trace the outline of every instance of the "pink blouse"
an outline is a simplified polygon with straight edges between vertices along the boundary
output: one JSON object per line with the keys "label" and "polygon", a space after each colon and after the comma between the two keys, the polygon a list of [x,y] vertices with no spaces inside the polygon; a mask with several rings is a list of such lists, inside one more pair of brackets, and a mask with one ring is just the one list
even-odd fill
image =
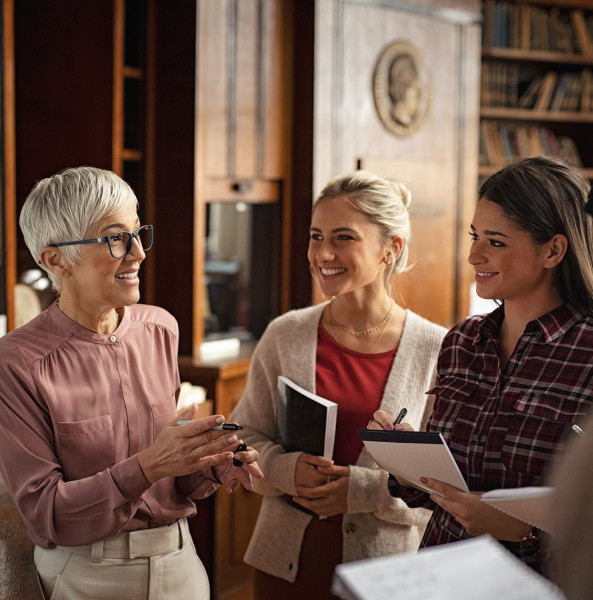
{"label": "pink blouse", "polygon": [[89,543],[119,532],[169,524],[177,518],[196,514],[195,503],[188,497],[201,498],[214,492],[219,485],[210,471],[179,478],[164,478],[152,484],[144,477],[136,455],[151,445],[162,427],[175,417],[179,382],[177,361],[178,327],[174,318],[162,309],[141,304],[126,308],[120,325],[111,336],[95,333],[72,321],[53,304],[32,321],[0,338],[0,471],[22,515],[32,541],[45,548],[61,545],[71,546]]}

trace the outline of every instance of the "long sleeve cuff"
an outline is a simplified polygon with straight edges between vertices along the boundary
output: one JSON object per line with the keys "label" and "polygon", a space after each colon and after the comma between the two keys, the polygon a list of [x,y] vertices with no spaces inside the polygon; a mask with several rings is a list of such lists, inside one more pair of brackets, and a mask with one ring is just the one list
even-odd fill
{"label": "long sleeve cuff", "polygon": [[221,484],[219,480],[212,469],[210,468],[187,475],[175,478],[175,485],[179,492],[188,497],[194,499],[202,499],[207,497],[214,493],[219,488]]}
{"label": "long sleeve cuff", "polygon": [[150,488],[151,484],[146,478],[140,466],[137,455],[135,455],[116,465],[111,469],[111,473],[117,487],[125,498],[131,500],[135,500],[139,498]]}

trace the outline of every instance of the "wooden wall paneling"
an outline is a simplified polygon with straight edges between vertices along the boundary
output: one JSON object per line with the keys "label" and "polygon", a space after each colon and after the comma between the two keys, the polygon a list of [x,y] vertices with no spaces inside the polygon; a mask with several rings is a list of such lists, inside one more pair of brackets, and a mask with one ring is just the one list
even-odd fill
{"label": "wooden wall paneling", "polygon": [[325,140],[318,133],[325,122],[317,109],[327,104],[319,102],[317,89],[314,83],[318,64],[325,56],[325,51],[315,52],[315,20],[319,4],[295,0],[290,3],[291,14],[289,20],[292,26],[289,30],[290,58],[289,71],[291,78],[290,98],[291,102],[290,121],[290,171],[288,224],[284,227],[289,229],[290,238],[284,237],[283,244],[289,264],[287,284],[282,287],[284,309],[308,306],[312,298],[312,280],[307,259],[308,235],[314,186],[314,177],[318,167],[314,163],[314,156],[322,157],[323,153],[317,150],[317,145]]}
{"label": "wooden wall paneling", "polygon": [[205,212],[207,173],[213,173],[222,177],[228,172],[227,133],[226,85],[225,70],[227,16],[228,2],[214,2],[210,0],[197,1],[196,26],[196,65],[195,76],[196,110],[194,134],[195,138],[193,221],[192,317],[192,344],[191,355],[199,359],[200,348],[204,335],[204,316],[207,305],[205,278],[205,253],[206,217]]}
{"label": "wooden wall paneling", "polygon": [[[198,515],[190,521],[190,527],[196,540],[196,547],[209,573],[211,581],[212,598],[220,600],[248,600],[252,599],[251,578],[252,569],[243,562],[243,557],[256,520],[261,500],[259,495],[241,490],[229,496],[223,488],[213,496],[198,503]],[[241,397],[249,367],[250,355],[253,348],[242,348],[241,355],[237,358],[208,362],[197,361],[191,357],[180,357],[179,363],[181,379],[206,388],[208,397],[214,400],[215,412],[228,416]]]}
{"label": "wooden wall paneling", "polygon": [[[157,36],[158,0],[148,0],[146,8],[146,37],[145,60],[145,112],[146,116],[144,162],[145,199],[144,222],[148,224],[155,224],[157,207],[156,202],[156,165],[155,158],[156,136],[156,112],[157,108],[156,101],[157,89],[156,85],[157,73],[157,48],[156,44]],[[154,267],[154,261],[145,261],[144,266],[145,273],[144,296],[142,301],[148,304],[155,304],[157,284]]]}
{"label": "wooden wall paneling", "polygon": [[424,159],[407,160],[399,159],[367,159],[360,161],[360,167],[388,178],[403,182],[412,192],[412,202],[409,209],[412,228],[412,237],[410,245],[409,263],[412,267],[408,272],[393,276],[393,286],[398,301],[424,316],[428,315],[437,322],[449,324],[454,310],[454,286],[447,281],[454,279],[455,251],[455,240],[456,222],[455,206],[447,206],[443,201],[443,194],[453,186],[452,175],[446,162],[440,159],[436,160]]}
{"label": "wooden wall paneling", "polygon": [[[102,0],[41,2],[33,0],[20,0],[14,4],[15,42],[15,97],[16,183],[17,213],[36,181],[67,167],[90,165],[108,169],[112,167],[112,150],[113,50],[114,20],[113,3]],[[35,263],[20,236],[18,242],[18,272],[34,267]]]}
{"label": "wooden wall paneling", "polygon": [[3,234],[0,239],[4,246],[2,254],[2,266],[4,270],[4,289],[6,305],[7,327],[8,332],[15,327],[15,302],[13,290],[17,280],[17,225],[15,163],[16,144],[15,139],[15,95],[14,62],[14,0],[3,0],[2,7],[2,99],[3,165],[2,169],[3,179]]}
{"label": "wooden wall paneling", "polygon": [[[206,203],[216,201],[277,202],[281,209],[276,213],[282,224],[282,247],[275,250],[281,263],[280,274],[272,276],[272,281],[279,284],[282,294],[281,301],[272,300],[272,306],[281,306],[281,312],[289,307],[288,294],[282,282],[288,280],[290,270],[291,240],[290,183],[290,162],[291,58],[292,2],[278,2],[274,0],[229,0],[222,2],[204,0],[198,3],[197,64],[196,77],[197,99],[195,203],[195,230],[199,246],[194,247],[196,266],[194,273],[194,354],[198,356],[204,328],[201,322],[206,304],[203,265],[198,266],[198,253],[204,253],[203,243]],[[277,188],[274,197],[267,195],[265,189]],[[279,312],[275,307],[267,319]],[[252,298],[251,307],[258,300]]]}
{"label": "wooden wall paneling", "polygon": [[[195,138],[195,89],[196,5],[195,0],[156,0],[156,15],[151,16],[154,34],[149,47],[154,59],[149,68],[150,88],[154,90],[154,96],[149,96],[154,107],[146,113],[151,115],[148,120],[151,130],[147,147],[147,172],[152,182],[149,195],[150,211],[155,226],[153,247],[147,256],[153,282],[150,288],[153,301],[171,312],[178,320],[180,331],[180,354],[191,354],[193,346],[194,305],[193,296],[195,256],[194,202]],[[158,165],[158,168],[149,169],[149,164]]]}
{"label": "wooden wall paneling", "polygon": [[51,175],[62,168],[87,164],[111,169],[112,137],[113,61],[114,12],[112,3],[101,0],[92,0],[82,3],[75,0],[65,0],[49,3],[30,0],[19,0],[15,5],[15,67],[17,174],[17,194],[20,202],[38,179]]}
{"label": "wooden wall paneling", "polygon": [[[340,40],[340,18],[342,7],[332,1],[322,0],[315,3],[314,75],[313,151],[313,185],[312,194],[315,198],[330,177],[338,174],[334,155],[336,143],[333,135],[338,135],[343,124],[337,113],[341,105],[340,91],[337,87],[340,73],[335,73],[338,64],[337,45]],[[366,79],[362,85],[369,86],[370,82]],[[344,170],[351,170],[354,166],[349,166]]]}
{"label": "wooden wall paneling", "polygon": [[251,492],[247,492],[242,487],[230,497],[226,492],[216,494],[217,565],[215,589],[218,600],[248,600],[252,598],[251,581],[253,569],[244,562],[243,558],[254,528],[261,503],[261,496]]}
{"label": "wooden wall paneling", "polygon": [[229,15],[234,0],[200,0],[197,5],[198,9],[197,30],[197,53],[196,84],[198,93],[197,104],[197,131],[205,154],[198,158],[199,177],[226,177],[231,167],[229,159],[229,113],[230,107],[229,93],[232,83],[229,79],[228,64],[230,58],[228,54],[229,37],[232,33],[228,31]]}
{"label": "wooden wall paneling", "polygon": [[[460,201],[457,214],[457,277],[456,318],[460,319],[468,315],[470,302],[470,287],[474,280],[474,271],[467,261],[472,239],[468,236],[469,227],[472,221],[475,205],[478,199],[478,166],[475,157],[479,156],[479,119],[472,117],[480,112],[480,89],[475,83],[480,80],[481,65],[479,60],[463,60],[462,65],[461,90],[462,103],[460,109],[463,113],[473,116],[464,121],[463,138],[462,142],[463,156],[460,162],[461,170],[459,175],[460,187]],[[461,56],[479,56],[478,49],[481,45],[482,39],[481,27],[477,25],[465,27],[462,36],[462,45],[460,51]]]}
{"label": "wooden wall paneling", "polygon": [[112,147],[111,170],[123,178],[124,125],[124,56],[125,48],[124,43],[125,21],[125,0],[113,0],[114,19],[113,24],[113,83],[112,106],[113,113],[112,124]]}
{"label": "wooden wall paneling", "polygon": [[292,89],[291,79],[292,71],[289,63],[291,38],[287,27],[291,14],[288,2],[273,2],[269,0],[265,2],[262,18],[262,27],[260,56],[262,60],[259,95],[261,99],[258,108],[258,120],[260,124],[261,148],[258,153],[258,174],[269,179],[287,179],[290,129],[290,93]]}
{"label": "wooden wall paneling", "polygon": [[[250,590],[251,568],[243,562],[243,557],[257,518],[261,498],[256,494],[245,492],[242,488],[240,493],[231,497],[224,490],[216,494],[216,529],[217,533],[215,550],[216,558],[215,587],[219,600],[246,599],[246,590]],[[240,362],[221,369],[216,384],[216,397],[219,401],[217,407],[217,413],[228,415],[239,400],[245,386],[248,364]]]}
{"label": "wooden wall paneling", "polygon": [[230,84],[231,111],[230,120],[232,129],[230,137],[231,169],[230,175],[234,175],[240,178],[255,178],[258,174],[257,165],[260,125],[258,107],[260,103],[261,58],[260,54],[262,33],[261,28],[261,4],[259,0],[242,0],[233,6],[236,17],[233,21],[235,31],[231,32],[231,37],[234,41],[233,48],[235,55],[230,61],[232,66],[226,74]]}

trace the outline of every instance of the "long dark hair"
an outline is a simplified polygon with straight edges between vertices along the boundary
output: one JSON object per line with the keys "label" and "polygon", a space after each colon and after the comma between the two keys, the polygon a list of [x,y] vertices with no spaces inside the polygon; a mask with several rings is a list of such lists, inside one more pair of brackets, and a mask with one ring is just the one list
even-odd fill
{"label": "long dark hair", "polygon": [[509,219],[523,230],[529,232],[537,245],[547,242],[556,234],[562,234],[568,239],[568,249],[561,263],[556,267],[558,287],[565,299],[586,314],[593,315],[593,222],[590,214],[593,210],[589,197],[591,185],[576,168],[561,161],[545,157],[534,157],[521,160],[502,169],[490,177],[480,186],[479,197],[484,198],[498,205]]}

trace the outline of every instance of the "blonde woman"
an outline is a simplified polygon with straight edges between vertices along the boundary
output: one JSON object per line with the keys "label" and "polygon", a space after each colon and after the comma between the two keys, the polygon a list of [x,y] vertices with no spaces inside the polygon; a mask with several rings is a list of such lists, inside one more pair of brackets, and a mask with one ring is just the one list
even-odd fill
{"label": "blonde woman", "polygon": [[[330,588],[334,568],[340,562],[416,550],[430,511],[408,509],[402,501],[390,497],[386,490],[387,476],[364,450],[356,429],[365,427],[378,407],[394,413],[404,407],[408,409],[407,421],[421,428],[432,408],[425,393],[432,385],[437,356],[445,330],[399,305],[392,297],[390,283],[407,265],[410,226],[407,208],[412,195],[402,184],[390,182],[367,172],[360,171],[340,176],[328,182],[313,206],[308,254],[311,272],[329,301],[280,316],[269,325],[254,353],[245,391],[231,418],[244,426],[243,439],[258,450],[266,481],[257,482],[254,489],[264,496],[260,514],[244,560],[255,568],[255,599],[332,599]],[[278,375],[285,375],[302,387],[338,403],[336,439],[333,461],[300,452],[288,452],[274,439]],[[326,519],[315,518],[283,499],[288,494],[296,504]]]}

